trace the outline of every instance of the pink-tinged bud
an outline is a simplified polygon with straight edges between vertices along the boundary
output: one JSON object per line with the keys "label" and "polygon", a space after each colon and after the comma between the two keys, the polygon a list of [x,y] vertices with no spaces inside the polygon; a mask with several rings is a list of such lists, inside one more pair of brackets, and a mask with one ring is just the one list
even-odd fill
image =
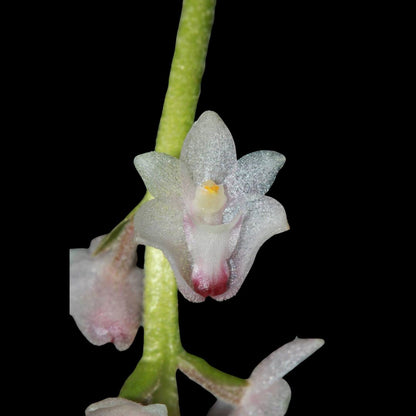
{"label": "pink-tinged bud", "polygon": [[268,191],[285,160],[284,155],[271,151],[260,151],[248,154],[237,161],[234,141],[228,128],[216,113],[207,111],[195,122],[185,139],[179,160],[163,153],[151,152],[136,156],[134,163],[148,190],[155,198],[139,207],[135,216],[136,242],[160,249],[169,261],[176,277],[178,288],[187,299],[194,302],[202,302],[208,295],[219,301],[229,299],[237,293],[247,275],[262,244],[272,236],[289,228],[284,209],[280,203],[264,194]]}
{"label": "pink-tinged bud", "polygon": [[108,398],[96,403],[89,405],[85,412],[85,416],[168,416],[166,405],[160,404],[152,404],[147,406],[119,397],[117,398]]}
{"label": "pink-tinged bud", "polygon": [[134,238],[134,225],[129,223],[110,247],[94,256],[94,251],[104,236],[95,238],[88,249],[70,249],[70,312],[80,330],[89,341],[95,345],[102,345],[109,342],[114,344],[119,351],[125,350],[132,344],[140,324],[142,289],[143,271],[136,267],[137,256]]}
{"label": "pink-tinged bud", "polygon": [[325,342],[321,339],[304,339],[296,338],[291,342],[287,343],[264,359],[254,370],[249,379],[249,384],[243,396],[238,404],[231,404],[219,399],[209,411],[207,416],[250,416],[254,415],[269,416],[285,416],[291,397],[291,390],[287,382],[282,378],[290,371],[321,347]]}

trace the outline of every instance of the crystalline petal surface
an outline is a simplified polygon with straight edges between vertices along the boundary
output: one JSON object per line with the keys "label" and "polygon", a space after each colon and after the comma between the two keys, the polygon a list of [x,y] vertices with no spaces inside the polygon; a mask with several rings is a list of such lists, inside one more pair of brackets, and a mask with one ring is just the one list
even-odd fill
{"label": "crystalline petal surface", "polygon": [[[217,300],[224,300],[235,295],[241,286],[253,263],[256,255],[262,244],[275,234],[285,231],[289,228],[283,206],[277,201],[269,197],[265,196],[247,203],[246,207],[247,211],[244,215],[238,242],[236,247],[230,259],[230,262],[234,270],[229,290],[225,293],[215,298]],[[230,206],[224,213],[224,220],[227,221],[234,217],[239,208],[238,206]]]}
{"label": "crystalline petal surface", "polygon": [[194,124],[185,139],[180,158],[187,166],[195,184],[198,185],[208,180],[212,180],[218,184],[222,184],[226,176],[235,171],[237,164],[235,145],[231,133],[218,115],[214,112],[206,110]]}
{"label": "crystalline petal surface", "polygon": [[143,180],[149,192],[155,197],[166,199],[174,197],[180,198],[182,194],[181,169],[180,163],[178,159],[163,153],[153,152],[148,152],[135,157],[134,162],[135,166]]}
{"label": "crystalline petal surface", "polygon": [[228,176],[225,183],[232,199],[241,197],[243,194],[246,199],[253,199],[264,195],[269,190],[275,179],[278,172],[285,162],[285,157],[281,154],[277,152],[264,150],[247,154],[238,160],[237,170],[235,174]]}
{"label": "crystalline petal surface", "polygon": [[178,288],[187,299],[193,302],[200,302],[205,299],[193,290],[191,281],[192,261],[187,245],[184,232],[183,221],[183,207],[177,205],[166,203],[162,200],[158,199],[153,199],[140,207],[135,217],[135,228],[140,231],[136,236],[137,243],[151,246],[162,250],[167,259],[168,259],[177,280]]}

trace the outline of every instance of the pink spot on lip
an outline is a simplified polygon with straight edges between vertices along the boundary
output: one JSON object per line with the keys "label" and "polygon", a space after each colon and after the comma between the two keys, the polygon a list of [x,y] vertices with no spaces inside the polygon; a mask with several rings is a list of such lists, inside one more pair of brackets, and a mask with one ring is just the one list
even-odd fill
{"label": "pink spot on lip", "polygon": [[228,288],[228,283],[229,273],[228,266],[224,263],[219,273],[215,275],[206,275],[203,271],[199,270],[192,274],[192,281],[195,291],[199,294],[204,297],[213,296],[217,296],[223,294]]}

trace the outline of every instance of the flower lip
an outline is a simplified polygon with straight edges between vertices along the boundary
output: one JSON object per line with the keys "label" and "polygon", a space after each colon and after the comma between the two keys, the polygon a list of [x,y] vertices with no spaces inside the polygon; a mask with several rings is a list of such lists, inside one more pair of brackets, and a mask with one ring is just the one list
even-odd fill
{"label": "flower lip", "polygon": [[195,267],[192,273],[192,281],[194,289],[197,293],[204,297],[213,296],[217,296],[223,294],[228,288],[228,282],[230,274],[229,268],[225,260],[220,266],[218,270],[213,270],[208,275],[205,270],[210,269],[209,265],[202,268]]}
{"label": "flower lip", "polygon": [[219,224],[211,224],[187,218],[184,224],[188,245],[193,262],[191,276],[191,281],[193,288],[197,293],[205,298],[208,296],[219,296],[225,293],[228,289],[232,270],[229,266],[228,261],[237,244],[242,222],[242,215],[237,215],[231,223]]}

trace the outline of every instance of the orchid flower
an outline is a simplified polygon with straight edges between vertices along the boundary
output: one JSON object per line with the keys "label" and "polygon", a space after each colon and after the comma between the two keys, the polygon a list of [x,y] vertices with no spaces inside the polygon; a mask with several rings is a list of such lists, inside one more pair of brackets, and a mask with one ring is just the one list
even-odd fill
{"label": "orchid flower", "polygon": [[117,398],[108,398],[96,403],[90,405],[85,412],[85,416],[168,416],[166,405],[160,404],[154,404],[145,406],[141,404],[119,397]]}
{"label": "orchid flower", "polygon": [[140,325],[141,303],[143,271],[136,266],[137,257],[134,236],[134,226],[131,221],[112,245],[104,251],[96,255],[94,253],[97,247],[104,236],[98,237],[92,240],[89,249],[70,249],[70,312],[79,328],[86,338],[94,345],[102,345],[109,342],[114,343],[117,349],[121,351],[127,349],[133,341]]}
{"label": "orchid flower", "polygon": [[240,402],[237,406],[226,403],[219,399],[210,410],[207,416],[282,416],[286,413],[291,397],[291,391],[289,385],[282,377],[284,376],[323,345],[324,341],[320,339],[305,339],[295,338],[295,340],[286,344],[271,354],[260,363],[254,370],[249,379],[249,384]]}
{"label": "orchid flower", "polygon": [[218,115],[210,110],[203,113],[190,130],[185,139],[179,159],[162,153],[150,152],[136,156],[134,163],[153,199],[142,205],[135,215],[136,242],[161,249],[168,260],[174,272],[180,292],[190,301],[201,302],[208,296],[220,301],[228,299],[237,293],[252,266],[256,254],[262,244],[272,236],[289,228],[283,206],[274,199],[264,195],[268,191],[285,160],[285,156],[273,151],[259,151],[248,154],[237,161],[235,145],[231,133]]}

